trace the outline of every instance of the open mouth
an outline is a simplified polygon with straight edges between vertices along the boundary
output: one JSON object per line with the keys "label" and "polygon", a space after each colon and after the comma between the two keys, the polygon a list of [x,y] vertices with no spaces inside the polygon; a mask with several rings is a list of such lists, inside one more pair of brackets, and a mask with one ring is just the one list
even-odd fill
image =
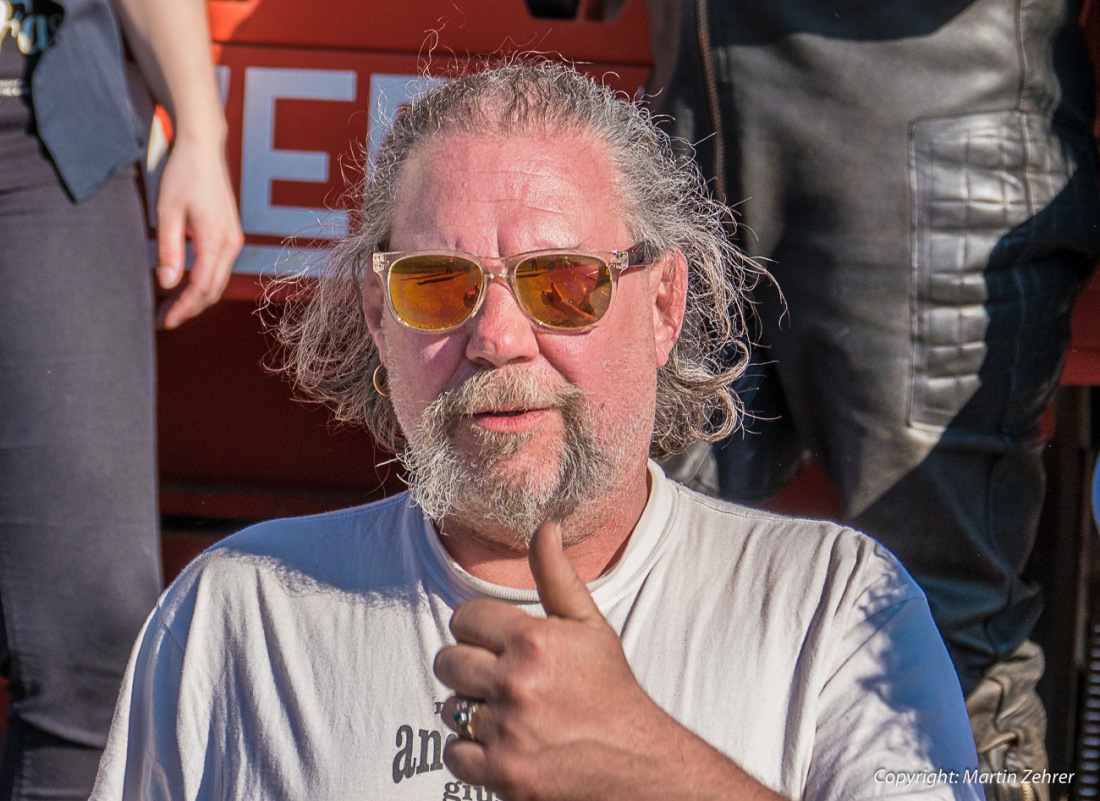
{"label": "open mouth", "polygon": [[512,417],[524,414],[531,410],[524,408],[522,409],[506,410],[491,412],[489,413],[496,416],[507,417]]}
{"label": "open mouth", "polygon": [[542,409],[534,407],[520,407],[516,408],[505,409],[489,408],[485,408],[472,412],[471,417],[514,417],[523,415],[532,412],[541,411]]}
{"label": "open mouth", "polygon": [[476,425],[486,426],[494,430],[509,431],[519,431],[514,426],[528,427],[543,419],[544,414],[549,410],[543,407],[525,407],[502,409],[483,409],[470,415],[469,419]]}

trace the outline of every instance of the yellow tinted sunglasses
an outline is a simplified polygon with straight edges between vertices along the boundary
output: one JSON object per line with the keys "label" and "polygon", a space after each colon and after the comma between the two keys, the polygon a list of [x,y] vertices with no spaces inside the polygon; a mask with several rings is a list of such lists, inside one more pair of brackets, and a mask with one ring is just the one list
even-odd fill
{"label": "yellow tinted sunglasses", "polygon": [[[506,257],[483,257],[461,252],[375,252],[372,258],[373,270],[382,279],[392,314],[398,322],[414,330],[435,333],[450,331],[460,326],[477,313],[484,300],[490,280],[504,278],[519,306],[530,320],[540,327],[558,331],[580,331],[597,324],[609,310],[619,276],[628,270],[651,263],[657,256],[657,251],[646,243],[638,243],[625,250],[609,251],[539,250]],[[485,266],[485,262],[499,262],[503,269],[493,272]]]}

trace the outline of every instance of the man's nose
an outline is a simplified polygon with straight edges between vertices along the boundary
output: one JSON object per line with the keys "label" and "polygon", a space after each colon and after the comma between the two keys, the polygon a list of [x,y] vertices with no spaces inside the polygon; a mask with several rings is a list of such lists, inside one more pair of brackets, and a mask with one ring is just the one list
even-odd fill
{"label": "man's nose", "polygon": [[468,360],[479,365],[499,367],[512,362],[534,359],[538,352],[538,344],[533,324],[520,308],[508,285],[498,278],[489,283],[483,304],[471,322],[466,354]]}

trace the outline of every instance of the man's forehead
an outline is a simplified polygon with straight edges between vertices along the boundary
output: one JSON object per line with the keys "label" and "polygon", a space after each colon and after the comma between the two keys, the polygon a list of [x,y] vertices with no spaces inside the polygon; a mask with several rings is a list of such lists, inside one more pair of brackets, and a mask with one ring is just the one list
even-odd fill
{"label": "man's forehead", "polygon": [[505,223],[539,229],[548,237],[547,246],[579,245],[584,243],[565,241],[580,235],[592,224],[602,228],[618,222],[617,181],[606,146],[592,136],[452,134],[438,138],[416,149],[410,156],[398,181],[394,228],[407,233],[483,221],[487,224]]}
{"label": "man's forehead", "polygon": [[578,165],[596,166],[601,177],[610,178],[613,168],[607,146],[593,136],[574,132],[549,131],[526,133],[451,133],[434,136],[412,151],[399,179],[399,187],[409,181],[433,180],[441,173],[462,173],[474,177],[503,171],[511,173],[513,178],[536,176],[549,181],[574,181],[578,176]]}

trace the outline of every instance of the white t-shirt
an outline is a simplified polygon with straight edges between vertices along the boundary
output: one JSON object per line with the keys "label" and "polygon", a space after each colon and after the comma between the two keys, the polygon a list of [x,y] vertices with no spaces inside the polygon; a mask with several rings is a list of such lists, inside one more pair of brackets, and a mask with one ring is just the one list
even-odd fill
{"label": "white t-shirt", "polygon": [[[264,523],[231,536],[198,558],[161,598],[134,649],[93,799],[274,799],[489,801],[491,792],[459,783],[440,760],[448,733],[438,711],[450,692],[431,672],[438,648],[453,641],[447,626],[456,606],[479,595],[506,599],[536,615],[543,614],[534,592],[492,585],[469,575],[448,557],[433,526],[404,494],[371,505],[325,515]],[[957,679],[919,589],[883,548],[861,534],[827,523],[777,517],[698,495],[670,481],[652,464],[650,499],[619,563],[589,586],[596,603],[619,634],[636,677],[660,706],[767,786],[788,798],[855,800],[870,797],[980,799],[981,788],[961,780],[977,763]]]}

